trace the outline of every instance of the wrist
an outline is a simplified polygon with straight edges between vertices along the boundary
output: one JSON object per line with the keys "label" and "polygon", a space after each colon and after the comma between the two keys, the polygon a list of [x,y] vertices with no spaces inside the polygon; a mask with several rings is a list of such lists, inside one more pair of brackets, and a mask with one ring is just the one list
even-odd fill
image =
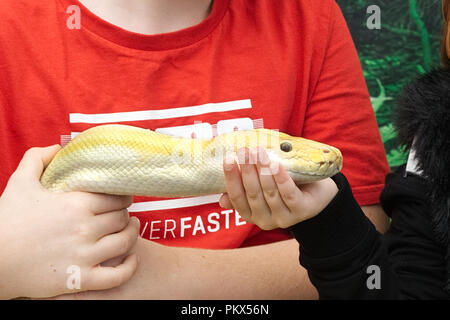
{"label": "wrist", "polygon": [[331,203],[338,193],[339,189],[336,183],[331,178],[327,178],[310,184],[300,188],[302,189],[302,192],[309,194],[309,210],[304,210],[306,211],[301,220],[297,221],[297,223],[309,220],[317,216]]}
{"label": "wrist", "polygon": [[370,224],[363,212],[354,198],[349,184],[343,174],[338,174],[332,178],[339,191],[323,210],[319,214],[312,218],[297,224],[290,228],[290,230],[301,245],[301,249],[311,257],[326,257],[336,255],[349,249],[361,240],[368,229]]}
{"label": "wrist", "polygon": [[340,190],[336,182],[331,178],[328,178],[317,182],[321,184],[320,189],[320,193],[321,197],[320,202],[322,204],[317,211],[316,215],[320,214],[320,213],[328,207],[333,200],[337,197],[338,193]]}

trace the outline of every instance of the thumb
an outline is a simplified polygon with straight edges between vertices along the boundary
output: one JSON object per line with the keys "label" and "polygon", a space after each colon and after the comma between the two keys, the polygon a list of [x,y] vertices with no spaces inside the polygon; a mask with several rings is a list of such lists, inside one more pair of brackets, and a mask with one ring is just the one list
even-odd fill
{"label": "thumb", "polygon": [[21,176],[30,180],[39,180],[45,168],[50,162],[61,148],[60,144],[42,148],[32,148],[26,151],[22,159],[17,168],[16,173]]}

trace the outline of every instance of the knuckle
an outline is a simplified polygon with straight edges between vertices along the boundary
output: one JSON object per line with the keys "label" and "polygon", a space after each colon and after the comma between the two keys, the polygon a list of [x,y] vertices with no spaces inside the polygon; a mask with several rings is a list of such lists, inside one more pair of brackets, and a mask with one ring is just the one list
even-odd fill
{"label": "knuckle", "polygon": [[240,201],[244,198],[239,194],[229,193],[228,195],[231,202],[235,204],[240,203]]}
{"label": "knuckle", "polygon": [[251,192],[247,192],[247,198],[252,201],[254,201],[260,199],[261,195],[261,192],[259,191],[249,191]]}
{"label": "knuckle", "polygon": [[70,212],[76,214],[78,214],[82,212],[86,212],[88,209],[86,205],[86,202],[81,199],[81,197],[75,194],[68,194],[69,196],[65,199],[64,200],[65,205],[65,209]]}
{"label": "knuckle", "polygon": [[88,250],[84,247],[80,246],[81,247],[76,248],[74,254],[77,259],[79,264],[81,264],[89,258],[89,254]]}
{"label": "knuckle", "polygon": [[277,194],[278,196],[278,191],[275,189],[268,189],[270,190],[265,190],[264,193],[266,198],[271,199],[276,198]]}
{"label": "knuckle", "polygon": [[287,190],[284,194],[284,200],[289,203],[291,203],[295,202],[296,196],[296,194],[294,190]]}
{"label": "knuckle", "polygon": [[74,228],[74,232],[75,236],[83,238],[86,238],[90,236],[92,232],[91,227],[88,225],[83,223],[81,224],[77,224]]}
{"label": "knuckle", "polygon": [[133,221],[129,223],[133,223],[134,227],[134,229],[137,233],[138,231],[139,233],[140,227],[141,222],[140,222],[139,218],[135,217],[129,219]]}
{"label": "knuckle", "polygon": [[28,158],[32,158],[36,157],[39,153],[40,152],[40,148],[36,147],[33,147],[29,149],[24,153],[24,159],[25,157]]}
{"label": "knuckle", "polygon": [[126,236],[122,236],[118,241],[118,251],[122,254],[128,252],[129,248],[130,249],[132,242],[130,238]]}
{"label": "knuckle", "polygon": [[129,214],[127,209],[119,211],[117,219],[116,218],[117,229],[122,230],[128,225],[130,219]]}

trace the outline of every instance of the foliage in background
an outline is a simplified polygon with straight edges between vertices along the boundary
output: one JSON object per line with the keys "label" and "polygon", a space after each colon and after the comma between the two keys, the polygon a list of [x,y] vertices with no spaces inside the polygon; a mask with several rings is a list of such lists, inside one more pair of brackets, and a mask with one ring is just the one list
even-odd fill
{"label": "foliage in background", "polygon": [[[403,86],[420,75],[435,68],[440,65],[440,36],[442,28],[441,0],[335,0],[341,8],[346,19],[358,52],[371,97],[389,163],[392,169],[405,163],[407,158],[407,152],[396,141],[396,134],[391,119],[392,112],[396,106],[395,101]],[[378,5],[381,11],[381,29],[370,30],[367,26],[367,19],[372,15],[367,13],[367,8],[372,5]]]}

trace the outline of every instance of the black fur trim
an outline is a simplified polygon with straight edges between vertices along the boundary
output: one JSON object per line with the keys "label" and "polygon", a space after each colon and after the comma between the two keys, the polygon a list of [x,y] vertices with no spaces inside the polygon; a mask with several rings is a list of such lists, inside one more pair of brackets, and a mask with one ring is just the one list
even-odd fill
{"label": "black fur trim", "polygon": [[394,114],[394,123],[401,143],[410,148],[415,137],[414,147],[419,168],[423,173],[429,186],[429,197],[431,205],[431,218],[436,240],[445,249],[448,275],[447,288],[450,292],[450,71],[441,69],[423,76],[405,87],[398,100],[397,108]]}

